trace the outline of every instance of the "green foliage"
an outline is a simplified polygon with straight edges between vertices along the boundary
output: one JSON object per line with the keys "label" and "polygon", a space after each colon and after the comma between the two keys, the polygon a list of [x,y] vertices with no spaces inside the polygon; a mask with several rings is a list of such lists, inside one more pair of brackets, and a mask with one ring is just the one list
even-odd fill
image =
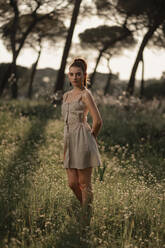
{"label": "green foliage", "polygon": [[[147,176],[147,171],[150,170],[151,174],[155,176],[157,180],[161,180],[165,177],[164,168],[165,140],[165,123],[164,116],[165,108],[164,104],[159,102],[158,100],[154,100],[149,103],[145,102],[143,103],[133,102],[129,101],[122,99],[118,107],[114,106],[110,106],[110,109],[108,110],[109,106],[100,106],[100,110],[103,116],[106,116],[106,120],[101,131],[100,138],[104,144],[104,151],[112,156],[117,156],[120,164],[125,167],[127,167],[127,163],[129,164],[131,159],[132,166],[139,170],[139,175],[144,172],[146,178]],[[107,111],[109,114],[107,115]]]}
{"label": "green foliage", "polygon": [[96,48],[99,50],[106,48],[106,49],[111,48],[111,50],[116,46],[118,46],[118,50],[120,48],[121,51],[122,47],[122,46],[127,47],[133,46],[135,43],[135,41],[132,36],[129,30],[123,27],[117,26],[112,26],[102,25],[95,28],[86,29],[84,32],[79,34],[79,36],[81,40],[82,46],[84,42],[86,44],[87,44],[96,49]]}
{"label": "green foliage", "polygon": [[[92,182],[94,196],[93,207],[93,213],[90,226],[85,227],[80,220],[81,214],[80,206],[67,185],[65,170],[62,168],[63,160],[63,124],[60,114],[60,107],[55,108],[44,102],[27,102],[20,101],[4,102],[0,104],[0,195],[0,247],[7,248],[33,248],[37,247],[46,248],[55,247],[59,248],[88,247],[92,248],[145,247],[163,248],[165,241],[165,214],[164,209],[165,205],[164,194],[164,154],[165,140],[160,135],[164,129],[164,107],[160,110],[153,106],[154,102],[142,104],[126,103],[122,100],[117,104],[98,105],[103,118],[103,128],[98,139],[99,147],[103,164],[101,168],[94,170]],[[106,99],[102,98],[101,103],[103,104]]]}
{"label": "green foliage", "polygon": [[147,99],[151,99],[150,100],[154,98],[164,98],[165,96],[165,84],[164,80],[158,80],[155,79],[151,80],[147,80],[145,83],[144,93],[144,97]]}
{"label": "green foliage", "polygon": [[[66,34],[66,28],[64,24],[59,18],[57,14],[53,15],[37,14],[36,16],[35,14],[36,23],[29,34],[26,40],[25,47],[31,47],[35,49],[38,45],[38,42],[45,41],[50,42],[50,44],[54,45],[57,40],[60,40],[64,38]],[[32,14],[28,14],[24,15],[24,14],[19,17],[19,18],[17,26],[18,26],[16,32],[16,37],[15,41],[18,46],[19,46],[22,41],[24,35],[27,31],[27,27],[29,27],[33,24],[34,20],[34,16]],[[10,38],[11,32],[13,28],[13,19],[10,20],[10,21],[6,23],[1,27],[2,37],[5,45],[10,52],[11,50],[11,43]]]}
{"label": "green foliage", "polygon": [[159,11],[163,11],[163,9],[165,6],[165,4],[163,0],[156,0],[158,1],[152,0],[145,0],[147,1],[139,0],[118,0],[118,6],[120,7],[130,15],[141,15],[145,14],[149,16],[154,16],[159,14]]}
{"label": "green foliage", "polygon": [[111,1],[111,2],[106,0],[106,1],[95,0],[95,2],[97,9],[102,10],[106,10],[104,9],[108,10],[106,9],[111,9],[111,8],[113,5],[113,1]]}
{"label": "green foliage", "polygon": [[[137,112],[133,113],[132,114],[133,110],[128,109],[125,105],[125,110],[121,111],[115,107],[111,107],[111,111],[106,121],[102,130],[103,134],[101,136],[105,142],[106,139],[108,145],[112,146],[118,144],[124,147],[127,143],[130,147],[132,147],[137,144],[141,143],[142,138],[143,139],[149,142],[153,142],[152,146],[156,143],[156,145],[154,145],[159,147],[157,148],[161,148],[159,144],[161,135],[163,128],[164,122],[162,122],[162,117],[159,113],[155,115],[155,111],[151,112],[147,114],[146,113],[142,111],[138,113]],[[105,111],[105,112],[108,110],[103,109],[102,112]]]}

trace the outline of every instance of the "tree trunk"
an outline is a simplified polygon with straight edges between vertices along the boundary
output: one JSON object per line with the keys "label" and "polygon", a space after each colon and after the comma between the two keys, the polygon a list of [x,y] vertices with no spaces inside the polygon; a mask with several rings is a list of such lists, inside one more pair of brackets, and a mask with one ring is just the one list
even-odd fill
{"label": "tree trunk", "polygon": [[4,90],[7,84],[9,83],[9,86],[11,86],[11,92],[12,98],[15,98],[16,99],[18,95],[18,88],[17,84],[18,78],[17,72],[16,59],[13,59],[12,63],[8,65],[8,68],[5,73],[3,77],[3,79],[0,86],[0,97],[2,97]]}
{"label": "tree trunk", "polygon": [[37,67],[41,54],[41,47],[40,50],[39,50],[36,62],[34,63],[32,67],[32,71],[30,77],[30,81],[28,91],[28,98],[31,99],[32,98],[33,88],[34,77],[35,77]]}
{"label": "tree trunk", "polygon": [[11,74],[9,80],[10,80],[11,88],[11,92],[12,98],[17,99],[18,95],[18,88],[17,84],[18,78],[17,69],[16,60],[16,56],[14,56],[11,68]]}
{"label": "tree trunk", "polygon": [[106,84],[104,90],[104,96],[107,94],[110,88],[112,76],[112,73],[109,73],[108,76]]}
{"label": "tree trunk", "polygon": [[11,72],[11,68],[12,64],[9,64],[6,71],[5,71],[4,75],[0,84],[0,97],[1,97],[7,84],[8,80],[9,76],[10,78]]}
{"label": "tree trunk", "polygon": [[96,61],[95,67],[93,72],[90,78],[90,83],[89,88],[91,88],[94,82],[95,76],[97,69],[99,63],[103,53],[103,51],[102,49],[99,53],[99,55]]}
{"label": "tree trunk", "polygon": [[150,28],[149,29],[147,32],[144,36],[142,41],[134,63],[131,74],[128,84],[127,89],[127,93],[131,95],[134,93],[135,78],[137,69],[140,61],[141,61],[141,59],[143,55],[144,48],[145,48],[149,40],[152,36],[160,24],[156,24]]}
{"label": "tree trunk", "polygon": [[110,65],[110,61],[112,57],[112,53],[111,55],[110,53],[107,59],[107,66],[109,70],[109,72],[106,84],[104,88],[104,96],[107,94],[110,88],[111,80],[113,75],[112,74],[111,68]]}
{"label": "tree trunk", "polygon": [[104,53],[105,53],[107,49],[114,45],[116,42],[124,40],[126,37],[130,35],[130,33],[127,29],[125,32],[125,33],[120,36],[121,37],[115,38],[112,40],[105,46],[103,48],[100,52],[98,57],[96,63],[95,67],[90,79],[90,88],[91,88],[94,82],[94,79],[97,69],[99,63],[103,54]]}
{"label": "tree trunk", "polygon": [[16,64],[17,56],[16,45],[16,34],[18,29],[19,15],[18,1],[14,1],[10,0],[10,4],[13,9],[14,15],[13,21],[10,34],[10,42],[12,51],[13,59],[12,57],[11,74],[9,79],[10,81],[11,87],[11,91],[12,97],[16,99],[18,95],[17,78],[17,69]]}
{"label": "tree trunk", "polygon": [[65,70],[67,59],[71,45],[72,39],[73,34],[79,12],[80,7],[82,0],[76,0],[75,3],[74,8],[70,25],[68,32],[64,49],[62,59],[60,68],[58,72],[57,78],[55,86],[55,88],[54,92],[56,92],[60,90],[63,90],[64,83],[65,77]]}
{"label": "tree trunk", "polygon": [[140,93],[140,98],[142,98],[144,94],[144,61],[143,56],[141,60],[142,66],[142,76],[141,80]]}
{"label": "tree trunk", "polygon": [[17,81],[17,77],[15,73],[13,79],[11,86],[11,91],[12,97],[13,99],[17,99],[18,95],[18,90]]}

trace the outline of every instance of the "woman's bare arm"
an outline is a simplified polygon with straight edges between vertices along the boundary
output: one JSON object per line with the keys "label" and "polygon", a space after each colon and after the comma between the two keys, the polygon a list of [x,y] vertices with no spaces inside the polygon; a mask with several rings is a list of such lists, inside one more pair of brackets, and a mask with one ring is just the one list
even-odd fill
{"label": "woman's bare arm", "polygon": [[102,120],[98,109],[93,98],[92,93],[91,95],[90,91],[86,90],[86,91],[83,95],[83,99],[82,99],[83,101],[86,105],[91,115],[93,121],[92,124],[92,129],[91,131],[96,138],[101,128],[102,124]]}

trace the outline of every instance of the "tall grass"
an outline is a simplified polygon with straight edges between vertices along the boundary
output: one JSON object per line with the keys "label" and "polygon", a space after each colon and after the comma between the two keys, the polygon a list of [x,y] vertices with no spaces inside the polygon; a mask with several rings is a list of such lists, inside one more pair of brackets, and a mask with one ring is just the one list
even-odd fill
{"label": "tall grass", "polygon": [[[92,216],[90,226],[84,227],[80,221],[81,212],[79,204],[68,187],[65,172],[62,167],[63,159],[63,124],[60,114],[60,107],[55,108],[43,102],[20,102],[14,101],[0,104],[0,215],[0,247],[7,248],[39,248],[64,248],[94,247],[101,248],[129,248],[165,248],[165,174],[164,170],[165,162],[165,139],[164,135],[165,117],[165,107],[158,108],[155,102],[138,103],[126,102],[122,98],[114,103],[99,104],[99,108],[102,115],[104,124],[98,140],[102,161],[102,168],[94,170],[92,181],[94,196]],[[105,97],[104,102],[108,101]]]}

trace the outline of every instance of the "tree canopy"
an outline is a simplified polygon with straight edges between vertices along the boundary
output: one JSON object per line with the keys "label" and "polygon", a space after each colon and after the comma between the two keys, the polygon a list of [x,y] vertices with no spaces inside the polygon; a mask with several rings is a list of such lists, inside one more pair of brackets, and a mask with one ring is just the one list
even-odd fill
{"label": "tree canopy", "polygon": [[131,34],[128,29],[123,27],[117,26],[112,26],[102,25],[95,28],[86,29],[84,32],[79,34],[80,39],[83,46],[83,43],[90,46],[90,47],[95,48],[99,50],[101,50],[105,48],[107,49],[114,46],[116,42],[120,41],[121,37],[123,36],[127,37],[127,41],[129,38],[129,40],[133,38],[131,35]]}
{"label": "tree canopy", "polygon": [[94,78],[97,69],[98,63],[99,65],[100,60],[104,53],[112,55],[121,53],[122,48],[131,47],[135,44],[135,41],[131,33],[127,28],[118,26],[112,26],[102,25],[95,28],[86,29],[84,32],[79,34],[82,46],[87,46],[91,48],[96,50],[96,48],[99,52],[94,71],[91,77],[91,85],[93,84]]}
{"label": "tree canopy", "polygon": [[[13,81],[11,85],[12,87],[12,93],[14,98],[18,97],[17,96],[17,74],[16,69],[17,59],[22,49],[26,45],[30,43],[32,44],[31,39],[36,40],[42,39],[43,35],[47,34],[47,37],[51,35],[53,30],[55,31],[55,27],[57,27],[57,33],[65,29],[64,25],[62,20],[66,14],[66,9],[69,13],[70,9],[69,4],[67,0],[56,0],[58,1],[50,0],[34,0],[30,1],[26,0],[9,0],[0,6],[0,19],[4,19],[3,18],[5,14],[5,19],[1,24],[0,31],[7,45],[8,49],[11,49],[12,55],[12,62],[5,74],[0,86],[0,95],[2,95],[3,91],[8,80],[12,74]],[[5,13],[5,9],[8,11]],[[58,27],[57,22],[59,25]]]}
{"label": "tree canopy", "polygon": [[[40,41],[48,41],[52,43],[52,44],[56,41],[61,39],[61,38],[65,37],[66,33],[66,28],[63,22],[56,16],[52,15],[44,17],[44,15],[42,14],[37,14],[35,19],[39,20],[29,34],[24,45],[24,47],[30,47],[28,46],[35,48],[39,40]],[[30,14],[26,14],[19,17],[18,27],[16,28],[20,31],[16,33],[16,37],[15,42],[16,42],[16,46],[19,47],[21,41],[24,33],[26,32],[26,28],[33,22],[33,18]],[[4,24],[1,28],[2,36],[4,43],[8,50],[11,50],[10,34],[12,30],[12,24],[13,20],[12,20],[8,23]]]}

